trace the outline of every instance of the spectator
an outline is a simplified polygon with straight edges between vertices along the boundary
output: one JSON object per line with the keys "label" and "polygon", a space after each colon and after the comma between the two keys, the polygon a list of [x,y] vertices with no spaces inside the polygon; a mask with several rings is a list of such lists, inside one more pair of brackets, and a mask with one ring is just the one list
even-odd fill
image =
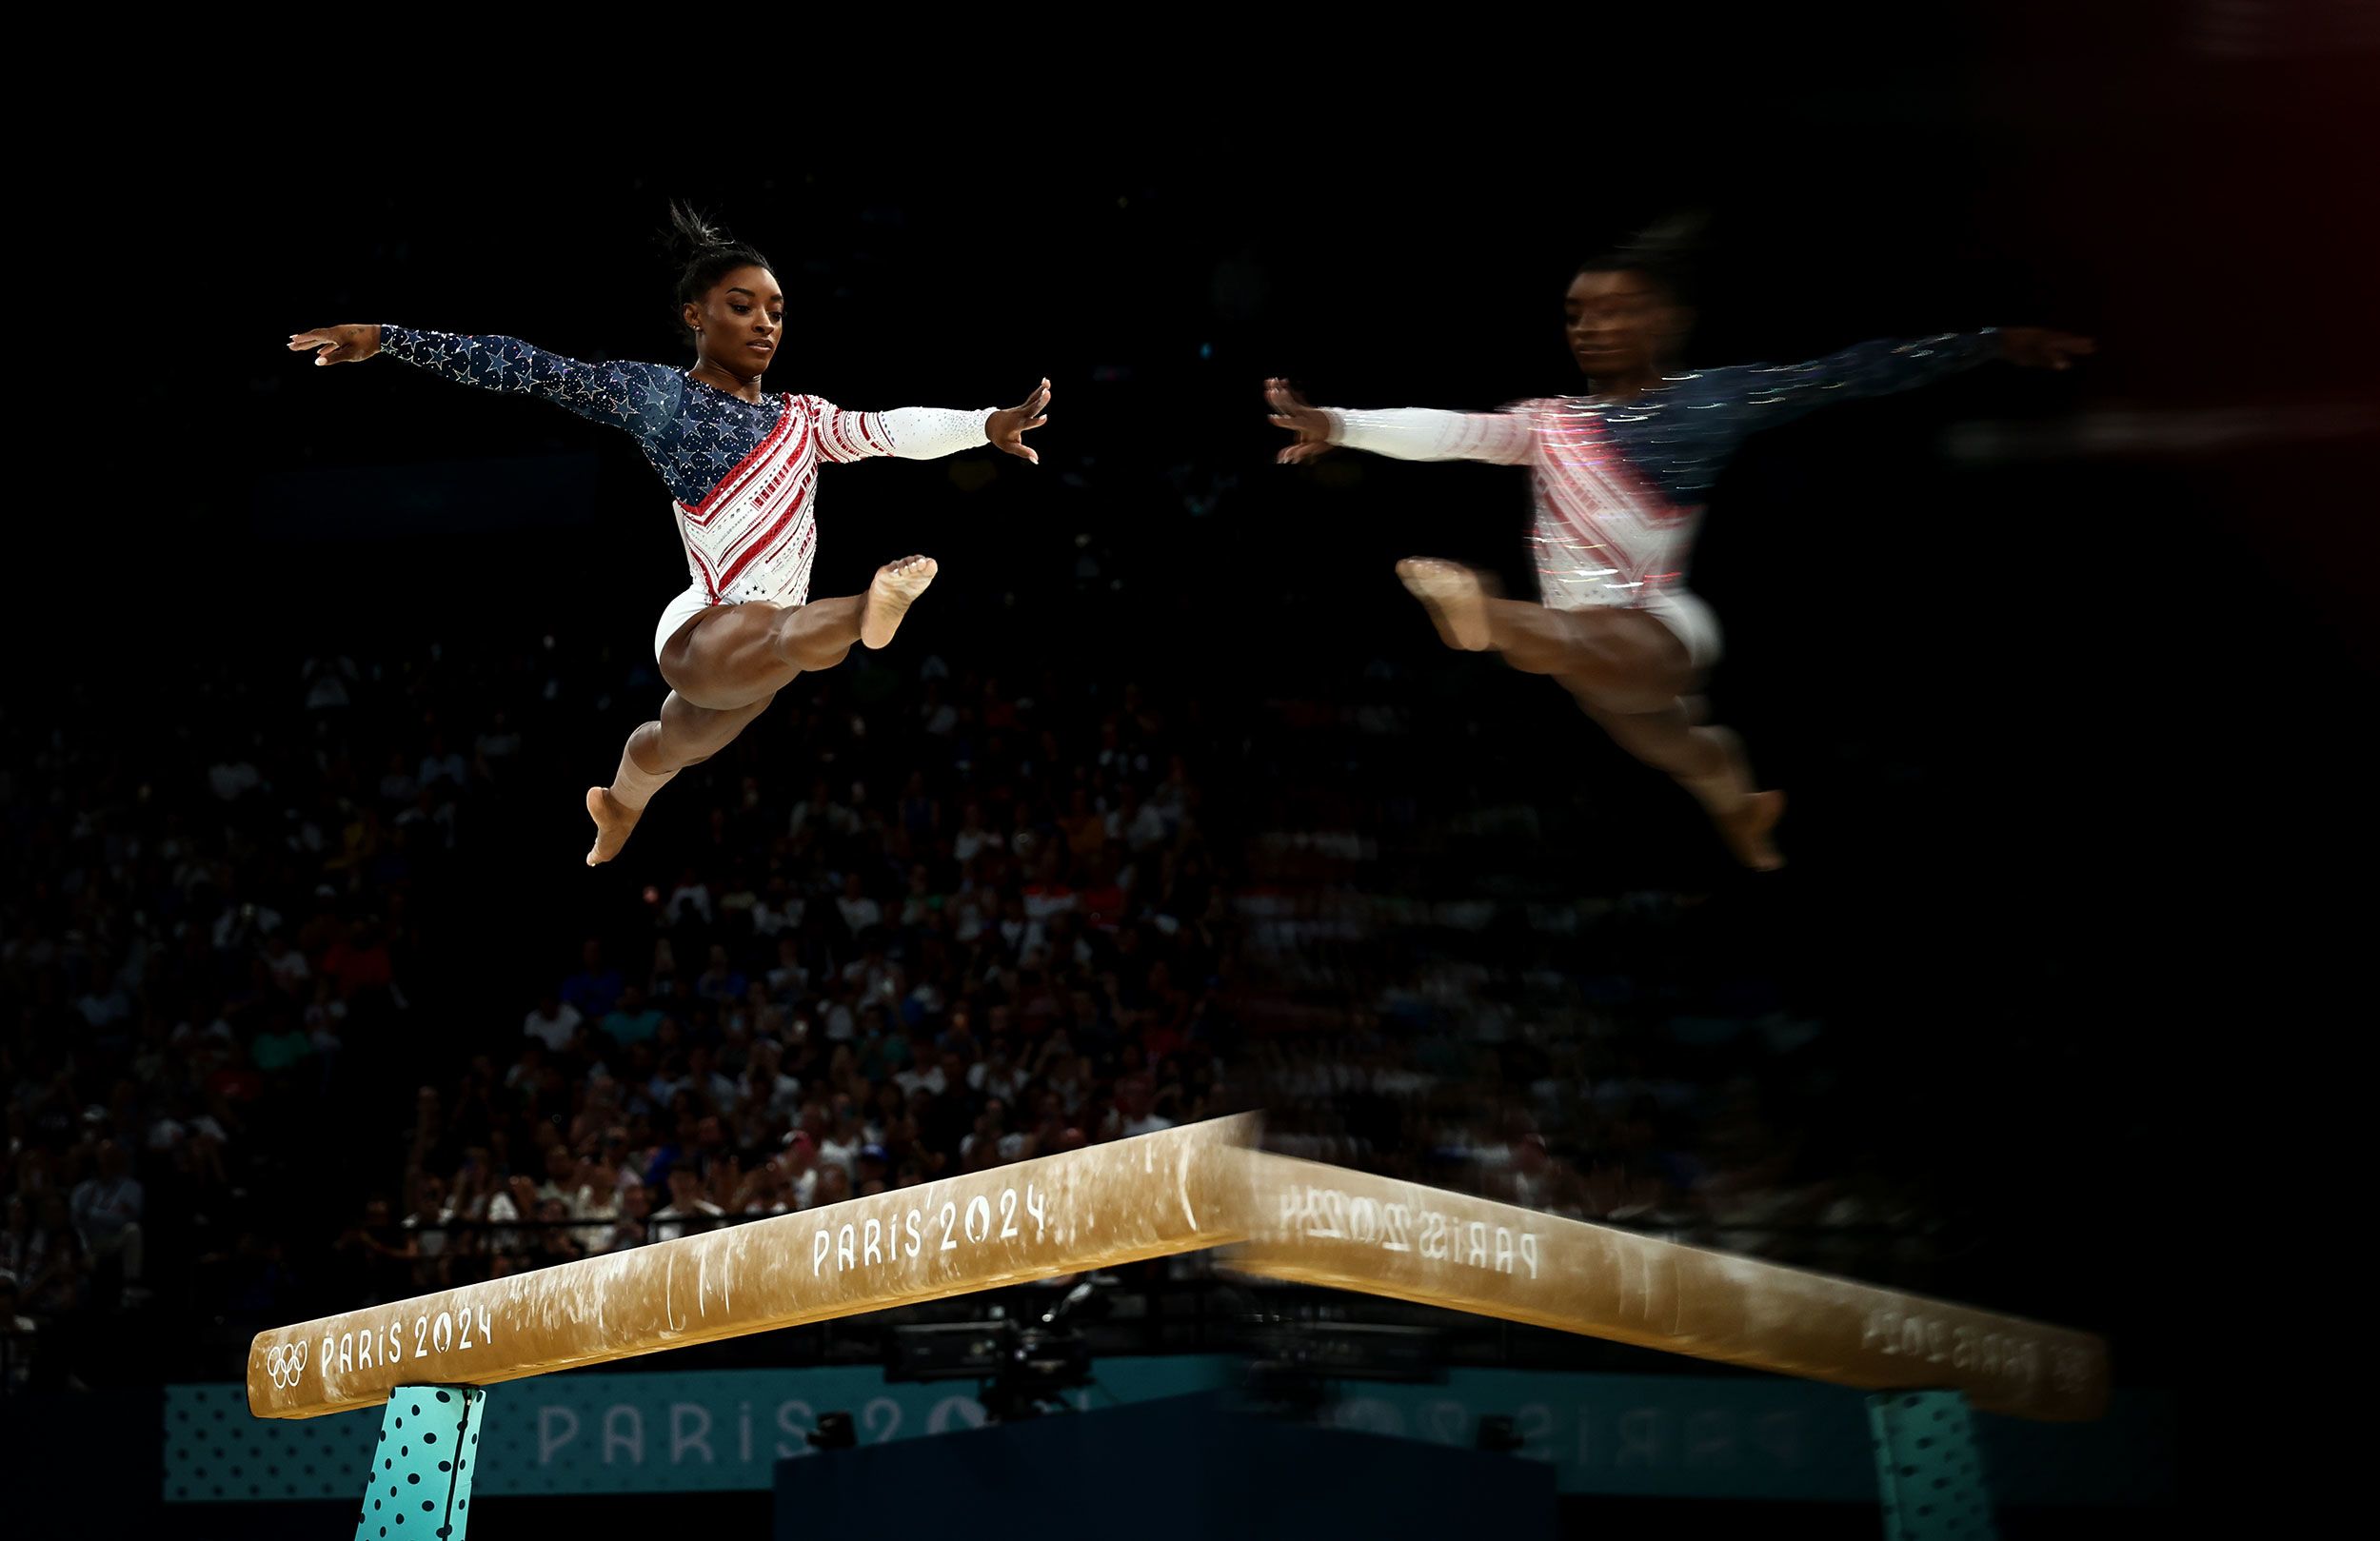
{"label": "spectator", "polygon": [[1102,1125],[1102,1137],[1132,1137],[1173,1127],[1173,1121],[1154,1113],[1151,1106],[1153,1088],[1150,1077],[1144,1074],[1138,1074],[1119,1080],[1114,1105]]}
{"label": "spectator", "polygon": [[290,1069],[316,1054],[315,1041],[297,1018],[285,1017],[259,1034],[249,1047],[250,1059],[257,1071],[269,1077]]}
{"label": "spectator", "polygon": [[492,1186],[486,1197],[486,1218],[494,1229],[489,1233],[488,1245],[494,1253],[517,1255],[525,1250],[524,1234],[510,1227],[511,1223],[535,1217],[539,1202],[534,1182],[526,1175],[515,1175]]}
{"label": "spectator", "polygon": [[1079,784],[1069,792],[1069,811],[1059,822],[1072,856],[1078,859],[1094,860],[1103,854],[1108,835],[1105,814],[1092,806],[1089,789]]}
{"label": "spectator", "polygon": [[559,1055],[570,1045],[584,1018],[576,1007],[559,998],[557,993],[549,991],[540,997],[536,1006],[526,1016],[523,1026],[523,1035],[543,1044],[551,1052]]}
{"label": "spectator", "polygon": [[641,1182],[630,1182],[619,1190],[619,1214],[602,1252],[613,1252],[643,1245],[654,1238],[649,1235],[651,1211],[649,1190]]}
{"label": "spectator", "polygon": [[89,989],[75,1001],[75,1008],[89,1026],[95,1030],[107,1029],[122,1021],[131,1014],[132,1004],[129,996],[100,964],[93,963],[89,970]]}
{"label": "spectator", "polygon": [[846,1096],[839,1095],[828,1133],[819,1143],[819,1159],[823,1165],[840,1170],[847,1176],[854,1171],[859,1151],[865,1144],[864,1132]]}
{"label": "spectator", "polygon": [[790,1213],[794,1206],[783,1158],[778,1157],[765,1161],[745,1176],[736,1195],[732,1207],[737,1214],[747,1216],[769,1216]]}
{"label": "spectator", "polygon": [[418,1174],[413,1181],[414,1198],[401,1223],[417,1261],[415,1284],[425,1290],[443,1287],[451,1282],[443,1262],[450,1244],[446,1232],[446,1185],[433,1174]]}
{"label": "spectator", "polygon": [[388,754],[386,766],[378,784],[378,795],[383,805],[391,808],[403,807],[413,802],[420,786],[419,779],[407,767],[404,752],[392,747]]}
{"label": "spectator", "polygon": [[651,1041],[659,1036],[664,1019],[662,1013],[646,1004],[642,988],[630,984],[622,992],[618,1007],[604,1017],[600,1025],[605,1033],[623,1047]]}
{"label": "spectator", "polygon": [[301,680],[307,687],[303,702],[308,712],[324,712],[343,710],[351,704],[351,688],[359,683],[360,676],[352,660],[342,655],[330,658],[309,657],[302,667]]}
{"label": "spectator", "polygon": [[871,933],[883,920],[882,907],[865,893],[862,876],[855,871],[845,876],[843,893],[837,901],[837,908],[849,934],[855,938]]}
{"label": "spectator", "polygon": [[417,793],[413,802],[395,817],[393,827],[417,846],[429,842],[442,849],[453,849],[457,835],[457,804],[451,800],[440,801],[432,788],[424,785]]}
{"label": "spectator", "polygon": [[617,1006],[625,990],[620,973],[605,963],[600,942],[590,939],[582,948],[582,968],[564,981],[560,992],[561,999],[585,1019],[601,1020]]}
{"label": "spectator", "polygon": [[714,903],[710,887],[691,867],[683,873],[664,906],[664,915],[668,925],[679,926],[688,923],[688,916],[696,917],[705,927],[714,920]]}
{"label": "spectator", "polygon": [[236,803],[243,798],[261,789],[264,783],[259,770],[252,761],[233,750],[210,766],[208,773],[208,785],[216,797],[225,803]]}
{"label": "spectator", "polygon": [[540,1223],[534,1250],[538,1266],[548,1266],[576,1259],[585,1254],[576,1233],[565,1223],[573,1218],[568,1206],[561,1198],[547,1197],[537,1200],[536,1216]]}
{"label": "spectator", "polygon": [[815,1136],[806,1130],[797,1129],[785,1136],[782,1166],[789,1201],[795,1209],[809,1209],[815,1204],[820,1171]]}
{"label": "spectator", "polygon": [[696,981],[696,994],[700,998],[723,1004],[738,1002],[745,996],[747,985],[744,976],[733,966],[727,947],[715,943],[709,950],[708,965]]}
{"label": "spectator", "polygon": [[652,1236],[655,1241],[665,1242],[685,1235],[711,1230],[725,1211],[703,1195],[697,1174],[690,1165],[682,1162],[670,1169],[668,1180],[671,1202],[652,1215]]}
{"label": "spectator", "polygon": [[832,799],[827,780],[823,777],[814,780],[809,795],[795,806],[790,817],[790,832],[798,838],[807,833],[814,837],[848,837],[857,831],[859,824],[856,812]]}
{"label": "spectator", "polygon": [[1004,842],[999,833],[983,827],[982,804],[971,799],[965,804],[960,826],[953,837],[952,853],[954,860],[962,868],[974,862],[980,855],[1000,850]]}
{"label": "spectator", "polygon": [[266,936],[263,946],[265,959],[274,981],[284,992],[294,998],[305,998],[311,996],[311,968],[304,952],[291,944],[279,928],[275,927]]}
{"label": "spectator", "polygon": [[332,945],[323,958],[323,971],[332,981],[341,999],[352,1003],[357,996],[367,991],[385,991],[394,983],[392,957],[377,926],[369,921],[359,921],[348,928],[347,936]]}
{"label": "spectator", "polygon": [[443,731],[432,734],[429,748],[421,762],[418,774],[418,790],[423,793],[436,793],[443,789],[449,797],[466,784],[468,768],[463,757],[449,748]]}

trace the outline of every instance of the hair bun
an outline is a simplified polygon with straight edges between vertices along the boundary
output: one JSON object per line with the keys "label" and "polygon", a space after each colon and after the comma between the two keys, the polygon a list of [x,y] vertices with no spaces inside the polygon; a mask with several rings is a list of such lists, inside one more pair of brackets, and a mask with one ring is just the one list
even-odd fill
{"label": "hair bun", "polygon": [[700,301],[726,274],[745,266],[770,267],[767,258],[747,242],[737,240],[686,202],[672,200],[668,205],[666,225],[659,235],[659,243],[666,248],[671,265],[679,269],[676,286],[676,321],[681,332],[692,326],[684,307]]}
{"label": "hair bun", "polygon": [[736,244],[724,230],[711,224],[709,220],[689,204],[674,200],[669,204],[667,239],[681,258],[689,260],[710,250],[731,247]]}

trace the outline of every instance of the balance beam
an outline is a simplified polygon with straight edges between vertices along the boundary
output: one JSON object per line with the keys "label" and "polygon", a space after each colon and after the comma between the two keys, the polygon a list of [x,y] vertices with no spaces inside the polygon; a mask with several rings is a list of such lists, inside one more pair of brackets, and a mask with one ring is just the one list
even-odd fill
{"label": "balance beam", "polygon": [[1382,1295],[1872,1391],[1957,1389],[1978,1409],[2044,1421],[2099,1417],[2108,1398],[2107,1345],[2092,1334],[1308,1161],[1261,1154],[1248,1161],[1248,1238],[1221,1259],[1235,1273]]}
{"label": "balance beam", "polygon": [[247,1384],[250,1411],[260,1417],[308,1418],[378,1404],[399,1386],[478,1387],[665,1350],[1207,1248],[1240,1239],[1247,1177],[1242,1162],[1256,1121],[1246,1116],[1212,1120],[347,1313],[257,1334],[249,1350]]}
{"label": "balance beam", "polygon": [[1142,1259],[1229,1245],[1221,1261],[1236,1273],[1372,1294],[1873,1391],[1956,1389],[1979,1409],[2049,1421],[2097,1417],[2108,1396],[2107,1346],[2092,1334],[1252,1149],[1258,1120],[1245,1116],[1206,1122],[307,1322],[256,1336],[248,1360],[248,1405],[259,1417],[303,1418],[379,1404],[399,1385],[473,1387]]}

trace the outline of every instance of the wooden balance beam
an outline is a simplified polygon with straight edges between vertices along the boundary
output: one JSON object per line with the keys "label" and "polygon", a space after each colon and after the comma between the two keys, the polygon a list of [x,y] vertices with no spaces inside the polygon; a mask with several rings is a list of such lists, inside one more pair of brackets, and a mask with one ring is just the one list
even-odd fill
{"label": "wooden balance beam", "polygon": [[1205,1122],[294,1325],[254,1338],[246,1383],[256,1415],[298,1419],[383,1403],[396,1386],[484,1387],[521,1377],[1227,1244],[1226,1266],[1241,1273],[1379,1294],[1868,1390],[1958,1390],[1978,1409],[2052,1421],[2096,1417],[2107,1401],[2106,1344],[2083,1333],[1258,1151],[1253,1116]]}
{"label": "wooden balance beam", "polygon": [[397,1386],[473,1387],[1216,1246],[1241,1238],[1253,1117],[1204,1122],[372,1307],[257,1334],[249,1352],[247,1383],[251,1413],[264,1417],[305,1418],[381,1404]]}
{"label": "wooden balance beam", "polygon": [[1273,1156],[1254,1156],[1248,1167],[1249,1241],[1226,1252],[1225,1266],[1243,1274],[1367,1293],[1867,1390],[1958,1390],[1976,1409],[2042,1420],[2085,1420],[2101,1415],[2108,1396],[2107,1345],[2088,1334],[1325,1165]]}

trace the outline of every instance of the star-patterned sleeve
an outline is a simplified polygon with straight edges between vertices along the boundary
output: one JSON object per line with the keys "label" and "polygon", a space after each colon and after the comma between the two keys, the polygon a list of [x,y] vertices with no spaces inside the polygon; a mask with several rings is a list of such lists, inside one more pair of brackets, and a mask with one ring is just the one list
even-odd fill
{"label": "star-patterned sleeve", "polygon": [[1518,464],[1528,458],[1532,431],[1527,417],[1514,410],[1491,414],[1464,413],[1435,409],[1408,408],[1370,411],[1323,408],[1333,422],[1332,444],[1411,462],[1462,460],[1502,464]]}
{"label": "star-patterned sleeve", "polygon": [[1889,394],[1928,385],[1994,358],[2000,342],[1996,328],[1974,332],[1942,334],[1915,340],[1878,340],[1859,344],[1815,360],[1793,365],[1749,365],[1705,371],[1697,394],[1713,397],[1734,409],[1743,432],[1775,425],[1834,402]]}
{"label": "star-patterned sleeve", "polygon": [[514,338],[500,335],[469,336],[385,325],[381,328],[381,352],[461,384],[540,397],[589,420],[623,429],[647,443],[656,440],[667,425],[684,390],[683,377],[663,365],[632,362],[589,364],[546,351]]}
{"label": "star-patterned sleeve", "polygon": [[992,410],[963,410],[925,407],[902,407],[882,412],[862,412],[842,408],[820,397],[803,395],[794,399],[816,429],[823,459],[841,464],[883,456],[920,460],[939,458],[987,443],[985,426]]}

